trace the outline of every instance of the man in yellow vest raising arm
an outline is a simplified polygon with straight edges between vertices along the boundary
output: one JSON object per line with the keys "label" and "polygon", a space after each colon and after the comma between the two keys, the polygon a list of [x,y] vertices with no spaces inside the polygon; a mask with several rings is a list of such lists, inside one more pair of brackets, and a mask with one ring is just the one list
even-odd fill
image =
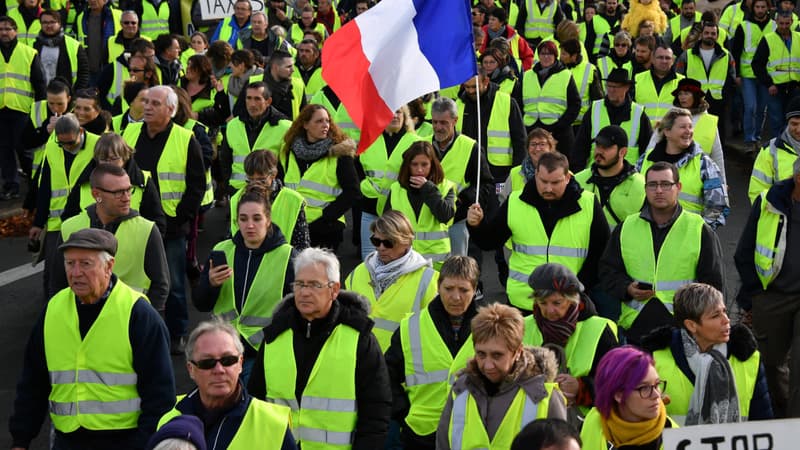
{"label": "man in yellow vest raising arm", "polygon": [[365,450],[383,448],[391,410],[391,393],[385,360],[372,330],[374,323],[367,315],[367,300],[353,293],[340,290],[340,265],[335,255],[326,250],[312,247],[302,251],[294,260],[295,276],[293,290],[275,310],[271,324],[264,329],[265,337],[248,383],[248,389],[255,397],[291,408],[292,431],[304,450],[341,449]]}
{"label": "man in yellow vest raising arm", "polygon": [[723,291],[722,250],[717,236],[700,215],[685,211],[677,201],[682,188],[678,169],[672,164],[665,162],[655,162],[645,173],[646,202],[640,213],[630,215],[613,231],[599,268],[599,277],[604,291],[621,302],[621,315],[618,323],[625,332],[629,343],[639,343],[642,335],[658,326],[672,323],[672,304],[674,293],[679,287],[694,281],[707,283]]}
{"label": "man in yellow vest raising arm", "polygon": [[203,437],[211,449],[246,450],[296,450],[296,444],[290,428],[290,411],[288,407],[265,402],[250,395],[240,381],[242,370],[244,347],[237,330],[230,324],[218,319],[199,323],[189,336],[186,348],[186,368],[196,387],[188,394],[179,396],[176,406],[164,415],[158,423],[160,431],[168,427],[180,417],[199,417],[203,423]]}
{"label": "man in yellow vest raising arm", "polygon": [[84,229],[74,233],[58,249],[63,252],[69,286],[54,296],[33,328],[26,350],[23,371],[18,384],[14,410],[9,422],[13,449],[27,449],[38,433],[48,411],[55,430],[54,448],[75,448],[142,449],[150,435],[155,431],[158,419],[169,410],[175,399],[174,377],[168,347],[168,334],[162,320],[143,295],[133,290],[113,274],[118,242],[112,233],[98,229]]}
{"label": "man in yellow vest raising arm", "polygon": [[[78,215],[63,222],[58,243],[68,240],[69,236],[76,231],[86,228],[98,228],[114,233],[120,243],[114,272],[123,281],[134,289],[146,295],[155,309],[163,312],[169,289],[169,273],[162,239],[158,228],[154,222],[139,215],[138,211],[131,209],[131,199],[134,191],[141,188],[132,186],[128,174],[120,167],[110,164],[99,164],[92,172],[90,178],[92,196],[96,203],[88,207]],[[57,253],[53,266],[50,289],[51,296],[68,285],[63,264],[63,255]]]}
{"label": "man in yellow vest raising arm", "polygon": [[[800,374],[800,346],[791,344],[798,338],[796,325],[800,291],[800,270],[795,263],[798,257],[797,244],[800,231],[793,219],[796,201],[800,198],[800,160],[794,159],[792,176],[777,183],[756,198],[734,255],[734,261],[742,283],[737,302],[743,310],[751,312],[753,327],[766,371],[769,388],[776,417],[800,417],[800,392],[797,388]],[[785,362],[788,353],[790,357],[788,387],[785,381]]]}

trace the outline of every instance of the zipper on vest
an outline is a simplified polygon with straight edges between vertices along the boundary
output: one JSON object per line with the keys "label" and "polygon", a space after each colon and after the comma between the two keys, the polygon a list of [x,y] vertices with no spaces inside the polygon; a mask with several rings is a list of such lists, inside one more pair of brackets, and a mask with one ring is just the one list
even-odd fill
{"label": "zipper on vest", "polygon": [[246,267],[245,276],[243,282],[243,288],[241,296],[241,305],[240,315],[244,309],[245,305],[245,294],[247,291],[247,286],[249,275],[249,271],[252,253],[252,250],[248,250],[248,257]]}
{"label": "zipper on vest", "polygon": [[309,321],[307,322],[306,337],[307,339],[310,338],[311,332],[311,322]]}
{"label": "zipper on vest", "polygon": [[212,450],[216,449],[218,439],[225,421],[226,421],[227,417],[226,415],[222,420],[218,428],[214,441],[212,448]]}

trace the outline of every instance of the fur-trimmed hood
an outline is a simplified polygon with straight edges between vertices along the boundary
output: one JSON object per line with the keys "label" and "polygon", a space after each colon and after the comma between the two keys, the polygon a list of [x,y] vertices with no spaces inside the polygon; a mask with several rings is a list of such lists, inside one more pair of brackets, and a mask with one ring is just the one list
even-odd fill
{"label": "fur-trimmed hood", "polygon": [[352,157],[356,157],[356,150],[357,146],[354,140],[348,137],[342,141],[334,144],[330,148],[329,155],[337,157],[347,156]]}

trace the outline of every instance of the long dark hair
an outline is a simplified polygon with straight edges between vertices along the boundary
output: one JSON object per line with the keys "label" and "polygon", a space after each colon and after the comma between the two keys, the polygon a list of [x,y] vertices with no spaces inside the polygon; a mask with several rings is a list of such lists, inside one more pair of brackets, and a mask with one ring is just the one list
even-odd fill
{"label": "long dark hair", "polygon": [[403,161],[399,170],[398,181],[403,188],[410,189],[410,166],[413,159],[419,155],[425,155],[430,161],[430,170],[427,179],[436,185],[440,184],[444,179],[444,171],[431,143],[426,141],[416,141],[403,154]]}

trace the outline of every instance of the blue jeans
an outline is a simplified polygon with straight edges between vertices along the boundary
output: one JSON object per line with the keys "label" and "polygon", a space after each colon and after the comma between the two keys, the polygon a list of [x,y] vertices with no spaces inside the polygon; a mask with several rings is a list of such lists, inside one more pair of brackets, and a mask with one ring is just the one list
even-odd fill
{"label": "blue jeans", "polygon": [[188,315],[186,293],[186,238],[182,236],[164,239],[167,262],[169,267],[170,283],[170,288],[165,307],[165,322],[172,338],[179,338],[187,334],[188,320]]}
{"label": "blue jeans", "polygon": [[378,216],[362,211],[361,214],[360,238],[361,244],[361,260],[364,261],[368,255],[376,250],[369,239],[371,235],[370,226],[372,222],[376,220]]}
{"label": "blue jeans", "polygon": [[768,93],[767,88],[761,85],[757,79],[753,78],[742,78],[742,94],[744,106],[743,123],[744,142],[760,142],[764,118],[764,110],[766,107]]}
{"label": "blue jeans", "polygon": [[784,114],[785,94],[783,91],[779,90],[775,96],[769,95],[768,88],[764,88],[766,91],[766,97],[767,111],[771,133],[771,137],[778,137],[782,132],[786,122]]}
{"label": "blue jeans", "polygon": [[466,223],[466,219],[459,220],[461,221],[456,222],[449,228],[448,232],[451,243],[451,255],[455,255],[468,256],[468,250],[469,232]]}

